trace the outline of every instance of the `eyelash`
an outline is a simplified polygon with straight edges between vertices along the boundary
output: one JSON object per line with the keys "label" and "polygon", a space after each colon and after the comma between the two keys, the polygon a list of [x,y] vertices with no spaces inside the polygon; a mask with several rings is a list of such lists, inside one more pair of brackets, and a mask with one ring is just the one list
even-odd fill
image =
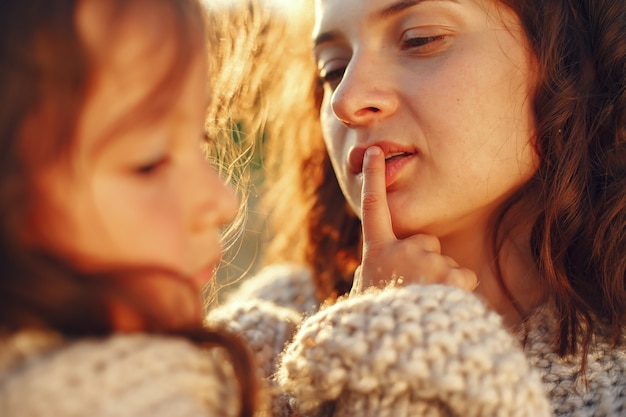
{"label": "eyelash", "polygon": [[[445,39],[445,35],[434,35],[436,36],[416,37],[407,39],[402,41],[401,50],[418,49],[424,47],[428,48],[432,43],[441,41]],[[345,72],[346,68],[342,67],[327,72],[323,71],[319,78],[320,87],[321,86],[327,85],[332,87],[337,85],[341,80]]]}
{"label": "eyelash", "polygon": [[169,157],[165,156],[153,162],[137,167],[134,171],[139,175],[144,176],[148,176],[155,173],[165,166],[169,163]]}
{"label": "eyelash", "polygon": [[323,71],[323,75],[319,75],[319,80],[321,85],[327,85],[338,84],[342,79],[346,69],[347,68],[343,67],[339,68],[327,72]]}
{"label": "eyelash", "polygon": [[404,50],[419,48],[426,46],[430,46],[432,43],[444,40],[446,36],[442,35],[434,35],[436,36],[417,37],[409,38],[402,41],[401,49]]}

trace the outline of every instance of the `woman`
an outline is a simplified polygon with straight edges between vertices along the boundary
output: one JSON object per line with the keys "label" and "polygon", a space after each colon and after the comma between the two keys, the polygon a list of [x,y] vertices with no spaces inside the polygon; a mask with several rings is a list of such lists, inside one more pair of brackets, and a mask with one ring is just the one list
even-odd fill
{"label": "woman", "polygon": [[[409,325],[392,315],[384,337],[370,334],[374,311],[394,311],[421,329],[429,329],[435,319],[425,313],[429,301],[420,297],[426,290],[432,299],[447,299],[449,293],[466,295],[438,312],[453,318],[454,305],[484,303],[503,323],[478,325],[482,314],[463,316],[466,324],[486,330],[503,329],[518,341],[534,369],[538,369],[556,415],[617,415],[625,408],[623,395],[624,345],[626,247],[623,236],[626,202],[624,112],[625,11],[623,2],[501,2],[497,1],[417,2],[323,0],[318,2],[314,52],[322,86],[317,97],[324,142],[301,133],[310,143],[293,159],[283,157],[281,200],[274,197],[278,244],[304,238],[305,246],[294,246],[291,257],[311,269],[319,302],[354,289],[354,295],[308,319],[283,357],[279,380],[303,411],[349,413],[357,398],[381,398],[382,405],[396,403],[382,382],[369,390],[320,377],[330,362],[350,381],[381,376],[369,357],[333,350],[342,334],[363,335],[346,343],[398,357],[430,351],[427,343],[393,344],[411,337],[402,331]],[[403,394],[418,400],[421,385],[407,372]],[[252,292],[271,299],[271,291],[255,282]],[[288,152],[299,149],[298,137],[291,142],[280,138]],[[464,332],[458,328],[450,342],[462,347]],[[363,287],[384,287],[379,293],[359,295]],[[353,287],[351,274],[360,263],[359,279]],[[297,273],[282,273],[284,282],[292,282]],[[447,395],[434,398],[450,407]],[[406,306],[418,309],[410,314],[401,313]],[[466,407],[462,402],[452,408],[458,413]],[[301,206],[309,213],[297,218]],[[324,335],[314,338],[314,328]],[[293,229],[285,222],[294,218]]]}

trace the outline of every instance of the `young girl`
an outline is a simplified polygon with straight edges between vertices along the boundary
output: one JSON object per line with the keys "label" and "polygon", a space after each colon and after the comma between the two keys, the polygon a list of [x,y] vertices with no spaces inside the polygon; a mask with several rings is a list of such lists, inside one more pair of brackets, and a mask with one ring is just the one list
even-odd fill
{"label": "young girl", "polygon": [[[277,238],[272,242],[291,252],[284,259],[303,262],[311,269],[318,302],[353,290],[353,296],[307,319],[282,358],[279,380],[299,410],[309,413],[347,415],[420,415],[427,412],[444,415],[546,415],[538,395],[545,390],[554,415],[618,416],[626,410],[624,329],[626,308],[625,277],[626,174],[624,99],[626,44],[626,5],[614,0],[587,2],[466,0],[460,1],[322,0],[318,1],[314,51],[321,87],[318,104],[324,143],[313,135],[319,130],[300,125],[301,138],[273,138],[283,142],[280,191],[274,193]],[[267,270],[243,290],[277,300],[276,273],[291,294],[298,294],[308,272],[284,267]],[[544,388],[535,388],[534,370],[539,371]],[[359,279],[352,286],[352,274],[360,263]],[[531,369],[518,360],[522,351]],[[367,287],[384,287],[361,294]]]}
{"label": "young girl", "polygon": [[0,414],[7,416],[216,416],[252,416],[257,400],[248,351],[234,336],[202,327],[201,289],[211,278],[221,255],[220,231],[236,214],[238,200],[207,161],[201,146],[211,91],[207,89],[207,57],[202,7],[193,0],[138,0],[126,1],[67,0],[59,1],[2,1],[0,16],[0,82],[3,98],[0,113],[1,145],[0,192],[0,256],[3,270],[0,285]]}

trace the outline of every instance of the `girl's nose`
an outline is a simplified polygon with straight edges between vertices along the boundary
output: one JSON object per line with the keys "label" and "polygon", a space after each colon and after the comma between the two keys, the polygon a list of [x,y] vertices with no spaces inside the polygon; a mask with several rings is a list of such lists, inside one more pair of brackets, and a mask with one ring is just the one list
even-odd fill
{"label": "girl's nose", "polygon": [[218,175],[218,179],[216,187],[216,200],[217,210],[219,214],[218,216],[218,220],[223,225],[228,223],[234,219],[240,206],[239,200],[232,188],[224,183]]}
{"label": "girl's nose", "polygon": [[218,174],[217,170],[206,161],[202,161],[205,165],[201,172],[197,172],[197,187],[194,193],[196,196],[194,206],[192,209],[192,230],[199,231],[209,228],[221,227],[234,219],[239,209],[240,203],[238,198],[232,188],[226,184]]}

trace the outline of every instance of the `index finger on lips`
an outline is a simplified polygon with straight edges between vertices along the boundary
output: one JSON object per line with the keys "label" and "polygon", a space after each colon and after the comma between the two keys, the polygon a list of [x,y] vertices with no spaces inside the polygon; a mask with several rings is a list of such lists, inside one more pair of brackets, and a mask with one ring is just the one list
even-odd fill
{"label": "index finger on lips", "polygon": [[385,161],[383,151],[379,147],[373,146],[366,150],[362,167],[363,181],[361,199],[361,216],[364,242],[366,245],[370,244],[374,244],[396,240],[392,227],[391,217],[387,201],[385,173]]}

